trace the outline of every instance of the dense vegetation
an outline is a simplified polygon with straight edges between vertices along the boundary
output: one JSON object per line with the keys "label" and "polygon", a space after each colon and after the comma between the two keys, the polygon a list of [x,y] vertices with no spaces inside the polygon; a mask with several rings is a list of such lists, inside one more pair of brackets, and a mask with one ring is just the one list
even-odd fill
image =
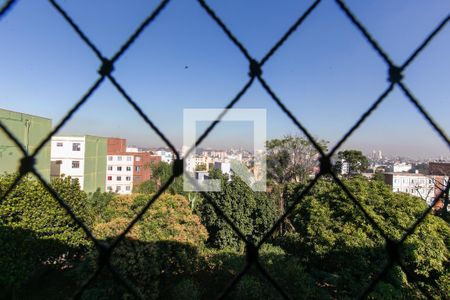
{"label": "dense vegetation", "polygon": [[[133,295],[115,279],[117,275],[127,279],[145,299],[207,299],[216,297],[245,266],[244,244],[206,198],[198,194],[181,192],[182,182],[177,179],[173,186],[154,203],[119,244],[112,254],[111,263],[119,273],[115,275],[105,268],[83,293],[82,299],[130,299]],[[294,208],[282,230],[277,230],[260,250],[259,260],[264,268],[292,298],[355,298],[389,259],[383,238],[338,186],[327,178],[323,178],[315,186]],[[0,288],[12,297],[42,299],[69,298],[97,268],[98,253],[93,244],[59,205],[35,179],[26,177],[14,191],[0,203]],[[240,178],[211,171],[210,176],[221,181],[222,192],[206,193],[249,240],[256,242],[268,231],[285,209],[293,204],[298,193],[303,190],[310,179],[305,173],[314,166],[311,159],[298,175],[294,169],[282,170],[276,163],[278,157],[281,164],[289,164],[290,158],[283,149],[283,141],[277,141],[268,168],[276,168],[279,177],[270,177],[269,193],[254,192]],[[370,298],[423,298],[417,287],[425,288],[434,298],[446,298],[450,293],[450,228],[448,223],[437,216],[429,215],[413,235],[406,239],[399,257],[413,277],[408,279],[400,268],[394,265],[375,288]],[[53,180],[51,185],[91,230],[96,238],[111,244],[142,209],[155,191],[171,175],[170,165],[162,164],[153,167],[153,178],[128,197],[98,192],[88,195],[81,191],[77,182],[67,178]],[[424,200],[404,194],[395,194],[382,181],[365,179],[356,174],[345,179],[345,183],[389,237],[397,241],[426,207]],[[229,294],[232,299],[277,299],[281,297],[256,267],[252,267]],[[12,175],[0,176],[0,194],[4,192],[13,179]],[[295,147],[295,143],[310,151],[302,141],[289,140],[289,147]]]}

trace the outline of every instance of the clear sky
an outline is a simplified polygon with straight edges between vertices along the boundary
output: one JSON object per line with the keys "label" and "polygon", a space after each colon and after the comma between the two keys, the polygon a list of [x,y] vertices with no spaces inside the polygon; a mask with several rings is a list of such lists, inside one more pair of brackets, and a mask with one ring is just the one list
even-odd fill
{"label": "clear sky", "polygon": [[[171,2],[154,23],[145,30],[141,37],[117,63],[113,74],[148,115],[178,147],[182,142],[182,117],[184,108],[217,108],[225,106],[246,82],[248,69],[247,61],[195,0],[178,0]],[[334,1],[325,0],[264,67],[262,75],[297,117],[316,137],[330,141],[330,147],[342,136],[388,85],[386,66],[340,10]],[[56,124],[97,78],[98,59],[47,1],[19,1],[0,23],[0,107],[48,117]],[[343,148],[359,148],[366,152],[380,148],[384,153],[420,157],[450,156],[449,150],[397,88],[360,129],[344,144]],[[433,29],[450,13],[450,1],[361,1],[353,0],[346,3],[396,63],[401,64]],[[228,1],[207,1],[255,58],[260,59],[313,1]],[[108,1],[90,0],[60,1],[61,5],[106,56],[111,56],[156,5],[157,1]],[[106,80],[89,101],[60,133],[89,134],[126,137],[133,144],[140,146],[161,146],[161,142]],[[450,133],[450,26],[447,26],[405,72],[405,82],[445,131]],[[256,82],[238,104],[238,108],[267,108],[268,138],[299,132]],[[229,148],[248,145],[252,138],[247,125],[242,129],[225,123],[215,134],[219,134],[204,145]]]}

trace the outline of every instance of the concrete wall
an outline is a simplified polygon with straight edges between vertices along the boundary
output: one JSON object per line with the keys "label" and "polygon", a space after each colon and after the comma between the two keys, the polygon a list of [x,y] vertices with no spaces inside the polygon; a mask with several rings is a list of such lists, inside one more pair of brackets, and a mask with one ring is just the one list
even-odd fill
{"label": "concrete wall", "polygon": [[[52,129],[51,119],[0,109],[0,120],[16,137],[31,154]],[[9,172],[16,172],[18,169],[22,155],[18,147],[0,130],[0,173]],[[36,159],[36,168],[43,177],[48,180],[50,179],[50,143],[48,143],[39,153]]]}
{"label": "concrete wall", "polygon": [[84,174],[85,179],[84,186],[84,191],[88,193],[91,192],[95,192],[99,188],[102,192],[106,190],[105,181],[106,175],[107,161],[107,138],[103,137],[91,136],[87,135],[85,138],[86,144]]}

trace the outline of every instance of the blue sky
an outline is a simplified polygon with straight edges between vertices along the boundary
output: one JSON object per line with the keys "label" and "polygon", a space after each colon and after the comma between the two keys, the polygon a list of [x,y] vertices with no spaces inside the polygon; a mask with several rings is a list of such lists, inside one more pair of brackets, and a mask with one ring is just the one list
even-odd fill
{"label": "blue sky", "polygon": [[[217,108],[225,106],[247,81],[248,62],[195,0],[172,1],[152,25],[145,30],[141,37],[117,63],[113,74],[148,115],[178,147],[182,141],[182,117],[184,108]],[[285,104],[316,137],[330,141],[330,147],[342,136],[387,86],[387,67],[340,10],[334,1],[324,0],[264,67],[263,76]],[[55,125],[97,78],[98,59],[47,1],[18,1],[9,14],[0,21],[0,107],[52,118]],[[449,150],[424,121],[400,91],[396,89],[358,131],[341,148],[359,148],[366,152],[380,148],[384,153],[421,157],[450,156]],[[355,1],[346,2],[396,63],[401,64],[421,42],[450,11],[450,1]],[[260,59],[312,2],[287,1],[207,1],[255,58]],[[153,1],[60,1],[61,5],[106,56],[111,56],[159,2]],[[125,137],[133,144],[140,146],[158,146],[163,144],[106,80],[89,101],[60,132]],[[450,132],[450,26],[447,26],[405,72],[405,82],[430,113],[446,132]],[[268,138],[300,133],[256,82],[236,107],[243,108],[267,108]],[[205,141],[205,146],[222,147],[248,146],[251,137],[246,124],[240,131],[237,125],[223,124],[218,129],[215,137]]]}

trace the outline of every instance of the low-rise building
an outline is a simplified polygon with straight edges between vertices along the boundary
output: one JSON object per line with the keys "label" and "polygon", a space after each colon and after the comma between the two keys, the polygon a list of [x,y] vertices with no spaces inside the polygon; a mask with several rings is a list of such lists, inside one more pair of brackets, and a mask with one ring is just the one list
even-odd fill
{"label": "low-rise building", "polygon": [[428,175],[409,173],[385,173],[385,183],[391,186],[394,192],[401,192],[409,194],[415,196],[419,197],[426,201],[428,205],[432,204],[436,196],[438,196],[441,191],[438,185],[442,185],[444,181],[448,182],[448,177],[445,179],[440,176],[432,175]]}
{"label": "low-rise building", "polygon": [[392,172],[395,173],[409,172],[412,168],[412,165],[407,163],[401,162],[403,163],[394,163],[392,166]]}
{"label": "low-rise building", "polygon": [[80,188],[86,192],[95,192],[96,190],[105,191],[106,164],[107,156],[107,138],[87,135],[85,136],[53,136],[51,142],[51,177],[65,177],[69,176],[74,179],[77,179],[80,185]]}
{"label": "low-rise building", "polygon": [[156,151],[155,150],[155,154],[159,156],[160,156],[160,160],[169,164],[174,160],[174,156],[172,152],[165,150],[161,149]]}

